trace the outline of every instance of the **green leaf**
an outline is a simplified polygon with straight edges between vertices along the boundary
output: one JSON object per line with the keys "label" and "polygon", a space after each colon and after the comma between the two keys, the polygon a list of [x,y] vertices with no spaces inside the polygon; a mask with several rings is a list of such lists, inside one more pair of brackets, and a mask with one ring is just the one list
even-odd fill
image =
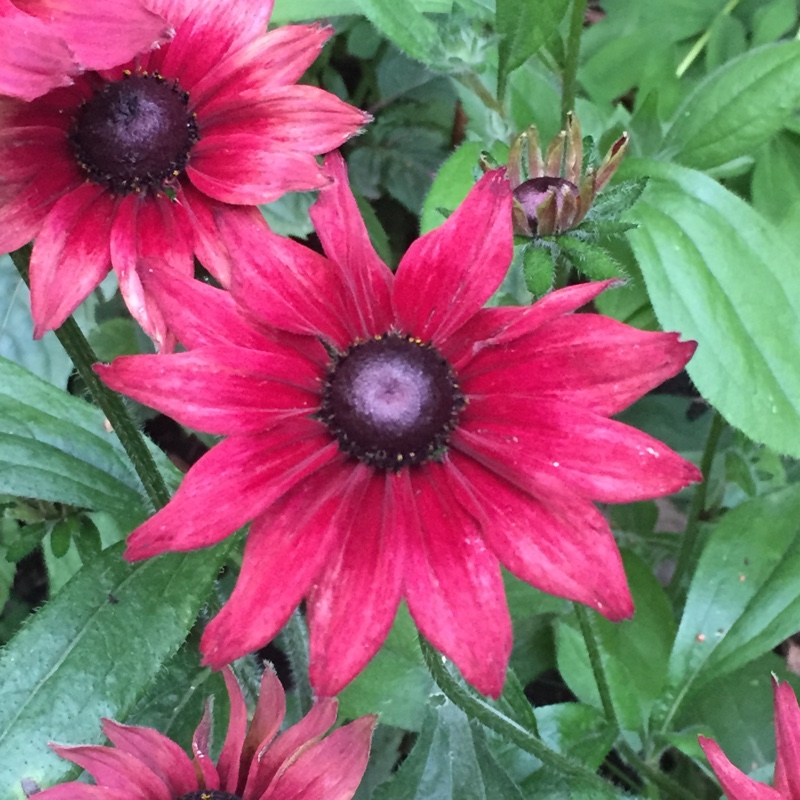
{"label": "green leaf", "polygon": [[[594,620],[613,702],[623,726],[630,731],[645,731],[651,708],[659,698],[667,678],[667,662],[675,631],[675,625],[670,605],[662,588],[645,562],[630,553],[624,553],[624,562],[636,608],[633,619],[615,624],[596,614]],[[559,669],[568,685],[581,701],[600,708],[601,702],[583,637],[576,628],[564,621],[558,624],[556,630],[557,652]]]}
{"label": "green leaf", "polygon": [[470,722],[466,714],[438,694],[427,710],[423,726],[414,748],[391,782],[379,787],[374,796],[375,800],[498,800],[522,800],[522,793],[497,763],[487,747],[484,733],[478,725]]}
{"label": "green leaf", "polygon": [[795,41],[765,46],[752,50],[714,71],[690,93],[678,110],[664,140],[663,158],[676,160],[683,165],[703,170],[721,166],[739,157],[749,154],[781,129],[800,103],[800,42]]}
{"label": "green leaf", "polygon": [[0,358],[0,492],[107,511],[122,517],[142,517],[144,512],[138,489],[138,482],[116,442],[116,437],[104,429],[102,413],[84,401],[70,396],[9,361]]}
{"label": "green leaf", "polygon": [[797,22],[797,11],[796,0],[773,0],[762,5],[755,11],[753,19],[753,34],[752,47],[774,41],[791,32]]}
{"label": "green leaf", "polygon": [[742,666],[796,631],[800,590],[791,570],[800,568],[800,550],[797,536],[800,516],[800,486],[794,485],[782,491],[748,501],[727,513],[713,530],[699,560],[669,660],[669,695],[659,716],[669,719],[674,716],[693,694],[713,680]]}
{"label": "green leaf", "polygon": [[728,15],[720,15],[714,22],[709,30],[709,37],[706,49],[706,66],[709,71],[717,69],[733,59],[740,56],[748,49],[747,42],[747,31],[744,24],[735,17]]}
{"label": "green leaf", "polygon": [[583,241],[569,234],[557,237],[556,242],[562,253],[574,268],[592,280],[601,281],[614,278],[624,278],[625,274],[621,266],[608,252],[604,247],[587,241]]}
{"label": "green leaf", "polygon": [[784,130],[764,147],[757,158],[752,178],[752,201],[755,208],[773,222],[778,223],[782,221],[788,216],[793,204],[800,198],[800,136]]}
{"label": "green leaf", "polygon": [[0,706],[0,796],[9,800],[23,800],[21,780],[26,777],[45,787],[64,779],[73,767],[50,751],[46,741],[77,744],[101,742],[100,716],[123,720],[153,682],[160,669],[182,644],[213,581],[229,546],[225,544],[201,552],[167,556],[132,566],[121,558],[122,545],[112,547],[78,573],[54,599],[41,609],[7,646],[0,657],[0,684],[3,688],[3,702]]}
{"label": "green leaf", "polygon": [[519,67],[539,49],[556,31],[570,4],[568,0],[496,0],[496,32],[501,37],[499,45],[498,98],[503,98],[509,73]]}
{"label": "green leaf", "polygon": [[698,350],[688,366],[689,375],[703,396],[731,423],[753,439],[783,454],[800,455],[800,372],[797,368],[797,354],[800,350],[800,275],[793,255],[774,228],[737,197],[703,174],[670,164],[632,159],[622,165],[626,172],[651,175],[649,186],[633,211],[639,227],[627,234],[638,260],[658,319],[665,330],[675,330],[699,343]]}
{"label": "green leaf", "polygon": [[605,189],[594,199],[586,217],[586,221],[596,221],[603,220],[618,221],[622,214],[630,209],[636,203],[643,193],[647,184],[646,177],[633,180],[621,181]]}
{"label": "green leaf", "polygon": [[552,251],[545,247],[540,247],[529,243],[524,249],[523,256],[523,275],[527,289],[536,298],[542,297],[552,289],[554,280],[555,268]]}
{"label": "green leaf", "polygon": [[406,608],[402,606],[384,645],[354,681],[347,686],[339,696],[341,716],[351,718],[372,713],[380,713],[382,723],[410,730],[419,730],[422,724],[422,715],[434,686],[421,656],[416,628]]}
{"label": "green leaf", "polygon": [[[270,20],[272,24],[284,24],[288,22],[309,21],[318,20],[322,16],[328,17],[340,15],[361,14],[361,7],[358,0],[326,0],[323,7],[318,0],[276,0],[274,10]],[[421,12],[448,14],[452,8],[452,0],[410,0],[411,5]]]}

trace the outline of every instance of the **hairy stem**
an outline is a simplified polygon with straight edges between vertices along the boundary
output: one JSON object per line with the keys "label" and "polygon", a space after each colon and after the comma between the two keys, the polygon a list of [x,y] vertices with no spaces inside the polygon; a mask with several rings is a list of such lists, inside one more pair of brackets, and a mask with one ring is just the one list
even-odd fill
{"label": "hairy stem", "polygon": [[573,0],[572,9],[566,46],[566,54],[562,85],[561,110],[561,124],[564,129],[567,123],[567,116],[574,108],[576,89],[576,79],[583,26],[587,4],[587,0]]}
{"label": "hairy stem", "polygon": [[[103,384],[93,370],[93,366],[98,360],[82,331],[71,316],[55,333],[98,406],[102,410],[119,439],[135,470],[153,507],[158,510],[169,502],[171,495],[157,467],[144,438],[131,417],[122,398]],[[29,266],[31,249],[28,245],[10,255],[24,282],[29,286]]]}

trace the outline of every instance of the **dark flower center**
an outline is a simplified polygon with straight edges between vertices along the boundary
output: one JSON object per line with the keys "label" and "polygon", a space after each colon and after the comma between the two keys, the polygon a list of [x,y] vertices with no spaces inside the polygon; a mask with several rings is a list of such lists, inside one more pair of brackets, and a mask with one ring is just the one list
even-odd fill
{"label": "dark flower center", "polygon": [[537,207],[550,197],[554,197],[557,213],[563,207],[565,196],[570,195],[576,200],[580,197],[580,192],[577,186],[567,179],[553,176],[544,176],[524,181],[513,190],[514,197],[522,207],[534,232],[536,231],[537,221]]}
{"label": "dark flower center", "polygon": [[168,82],[158,74],[128,75],[106,85],[79,108],[69,136],[78,163],[92,181],[107,187],[116,194],[124,195],[133,192],[163,190],[182,173],[188,161],[191,148],[199,139],[197,121],[188,108],[189,94],[181,90],[177,82]]}
{"label": "dark flower center", "polygon": [[432,459],[440,458],[456,425],[459,413],[466,404],[450,365],[434,347],[410,336],[391,333],[352,346],[343,354],[335,353],[328,372],[319,419],[326,423],[338,442],[341,450],[375,468],[396,471],[404,466],[420,464]]}
{"label": "dark flower center", "polygon": [[185,794],[175,800],[242,800],[238,796],[225,792],[217,790],[199,790]]}

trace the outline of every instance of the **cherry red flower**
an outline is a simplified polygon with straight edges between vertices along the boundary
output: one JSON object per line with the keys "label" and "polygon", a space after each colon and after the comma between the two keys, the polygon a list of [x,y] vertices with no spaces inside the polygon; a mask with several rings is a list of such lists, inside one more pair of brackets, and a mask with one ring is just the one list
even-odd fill
{"label": "cherry red flower", "polygon": [[0,0],[0,95],[6,95],[30,101],[59,86],[68,86],[79,71],[105,69],[127,61],[139,52],[145,51],[168,38],[169,27],[163,19],[138,2],[110,3],[106,0],[67,0],[63,3],[47,0]]}
{"label": "cherry red flower", "polygon": [[208,707],[193,736],[191,759],[176,743],[152,728],[124,725],[104,718],[102,730],[114,746],[51,746],[57,754],[91,773],[97,785],[75,782],[55,786],[35,795],[40,800],[117,800],[139,798],[150,800],[297,800],[351,800],[367,766],[374,717],[363,717],[322,738],[336,720],[337,701],[321,699],[299,723],[279,734],[286,708],[284,692],[275,674],[268,668],[262,677],[260,693],[252,721],[247,725],[247,711],[241,689],[229,669],[223,672],[231,707],[228,731],[216,764],[209,750],[212,721]]}
{"label": "cherry red flower", "polygon": [[733,765],[715,740],[699,735],[700,743],[719,781],[728,800],[800,800],[800,709],[792,687],[787,683],[780,684],[776,681],[773,685],[775,717],[775,733],[777,754],[774,777],[774,788],[753,780]]}
{"label": "cherry red flower", "polygon": [[241,571],[230,600],[207,628],[201,643],[206,662],[217,668],[271,639],[305,596],[310,623],[312,684],[321,695],[335,694],[357,674],[381,646],[403,598],[422,633],[482,692],[496,696],[501,689],[513,639],[500,565],[544,591],[587,604],[614,621],[630,616],[634,609],[614,536],[592,501],[627,502],[669,494],[700,478],[698,470],[657,440],[609,418],[683,367],[696,347],[675,334],[644,332],[595,314],[569,314],[599,294],[607,283],[579,285],[553,293],[531,307],[482,308],[505,276],[512,257],[511,190],[502,170],[486,174],[447,222],[411,245],[394,276],[376,254],[350,191],[342,158],[334,153],[325,160],[335,182],[323,189],[311,215],[327,258],[236,217],[223,222],[225,241],[242,255],[229,294],[201,284],[152,272],[164,312],[189,351],[169,356],[132,356],[96,368],[108,385],[197,429],[227,436],[192,468],[170,504],[132,533],[126,556],[132,560],[211,545],[252,519]]}
{"label": "cherry red flower", "polygon": [[319,88],[295,83],[317,56],[332,30],[316,25],[292,25],[266,32],[272,0],[150,0],[149,5],[175,28],[174,39],[157,50],[140,53],[130,62],[76,77],[73,84],[28,103],[4,97],[0,103],[0,252],[12,251],[35,238],[30,267],[35,337],[59,325],[114,267],[128,308],[162,350],[175,343],[156,304],[141,282],[142,264],[150,259],[175,272],[192,276],[195,256],[225,287],[230,283],[231,261],[217,233],[220,219],[237,215],[261,218],[255,204],[272,201],[286,192],[321,187],[327,180],[314,156],[339,146],[369,120],[367,115]]}

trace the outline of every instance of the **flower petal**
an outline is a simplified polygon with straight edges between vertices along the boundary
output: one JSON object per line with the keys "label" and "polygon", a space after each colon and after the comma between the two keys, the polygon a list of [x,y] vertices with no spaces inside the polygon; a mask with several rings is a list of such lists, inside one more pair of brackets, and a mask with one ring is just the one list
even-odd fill
{"label": "flower petal", "polygon": [[439,227],[414,242],[403,257],[397,271],[393,298],[402,331],[439,345],[479,310],[497,288],[508,270],[513,256],[513,242],[511,222],[512,194],[503,169],[485,174],[456,211]]}
{"label": "flower petal", "polygon": [[481,309],[461,328],[458,335],[442,345],[442,352],[455,368],[459,369],[487,348],[504,347],[531,333],[544,324],[563,315],[569,314],[589,302],[615,281],[606,281],[576,285],[552,292],[531,306],[524,308],[508,306],[504,307]]}
{"label": "flower petal", "polygon": [[[187,551],[215,544],[262,512],[296,484],[334,458],[339,447],[318,434],[319,424],[310,420],[298,420],[280,426],[269,435],[227,439],[212,448],[188,472],[170,503],[136,529],[129,538],[126,559],[134,561],[167,552]],[[230,502],[220,503],[218,497],[232,498]]]}
{"label": "flower petal", "polygon": [[376,721],[376,716],[366,716],[340,728],[325,738],[310,745],[278,775],[262,800],[343,800],[351,800],[360,783],[367,765],[372,734]]}
{"label": "flower petal", "polygon": [[609,416],[618,413],[651,389],[678,373],[692,356],[696,347],[695,342],[679,342],[677,334],[642,331],[608,318],[592,314],[582,314],[556,319],[499,350],[495,347],[486,347],[458,371],[462,390],[470,394],[515,394],[536,397],[546,396],[575,403],[596,413]]}
{"label": "flower petal", "polygon": [[110,387],[170,416],[182,424],[211,433],[223,435],[258,434],[285,420],[309,415],[319,409],[318,382],[322,376],[317,366],[295,352],[279,345],[257,350],[225,345],[218,345],[170,355],[118,357],[111,365],[95,364],[95,370]]}
{"label": "flower petal", "polygon": [[519,578],[545,592],[590,606],[614,621],[629,618],[633,612],[633,604],[618,547],[605,519],[591,503],[554,486],[541,498],[534,496],[455,450],[449,454],[451,483],[458,502],[479,520],[482,538],[507,568]]}
{"label": "flower petal", "polygon": [[158,306],[145,290],[141,280],[141,271],[154,264],[179,274],[193,276],[194,266],[191,247],[186,237],[184,227],[178,224],[173,204],[165,197],[153,198],[131,194],[122,200],[111,233],[110,251],[113,266],[118,276],[120,290],[130,312],[156,344],[159,351],[168,352],[174,348],[174,337],[169,330]]}
{"label": "flower petal", "polygon": [[296,151],[252,133],[228,133],[218,136],[212,133],[203,137],[193,148],[191,160],[186,169],[186,174],[197,189],[222,202],[249,205],[271,202],[291,191],[304,191],[323,187],[328,180],[312,154]]}
{"label": "flower petal", "polygon": [[132,800],[128,792],[101,786],[97,786],[76,782],[70,782],[54,786],[36,794],[38,800]]}
{"label": "flower petal", "polygon": [[313,335],[343,351],[356,339],[370,336],[370,332],[363,327],[370,318],[369,312],[361,308],[361,300],[353,295],[342,269],[317,253],[291,240],[277,235],[263,227],[250,226],[239,219],[225,218],[219,221],[226,246],[241,255],[232,281],[231,292],[238,303],[272,326],[295,333]]}
{"label": "flower petal", "polygon": [[227,733],[217,764],[217,768],[220,778],[220,785],[223,790],[232,794],[236,792],[239,781],[239,774],[242,756],[242,750],[247,730],[247,722],[248,712],[241,689],[230,668],[226,667],[222,671],[229,699],[230,712]]}
{"label": "flower petal", "polygon": [[775,728],[777,755],[774,778],[775,789],[784,797],[789,798],[800,797],[800,709],[791,684],[774,682]]}
{"label": "flower petal", "polygon": [[147,765],[164,783],[174,797],[179,797],[197,788],[197,780],[191,761],[181,747],[167,737],[152,728],[124,725],[108,719],[103,719],[103,732],[116,747],[129,753]]}
{"label": "flower petal", "polygon": [[[242,757],[244,762],[251,765],[247,781],[248,787],[258,768],[255,762],[260,760],[258,753],[268,749],[272,750],[271,744],[281,727],[286,714],[286,699],[282,685],[270,664],[266,664],[262,675],[256,708],[243,745]],[[246,797],[258,796],[255,792],[246,788],[244,793]]]}
{"label": "flower petal", "polygon": [[39,338],[47,331],[58,327],[103,279],[110,269],[109,239],[115,201],[102,187],[86,184],[62,197],[49,213],[33,247],[30,266],[32,315],[35,323],[34,337]]}
{"label": "flower petal", "polygon": [[472,396],[452,440],[455,447],[537,495],[551,481],[562,482],[586,497],[605,502],[632,502],[671,494],[703,478],[698,469],[659,441],[631,427],[557,400],[538,398],[534,400],[508,395],[492,395],[480,398]]}
{"label": "flower petal", "polygon": [[408,560],[406,575],[406,597],[410,613],[421,631],[437,649],[454,662],[466,680],[484,694],[496,697],[501,693],[512,644],[512,631],[499,565],[496,557],[484,544],[475,520],[456,499],[447,480],[447,464],[430,464],[417,469],[412,476],[406,473],[399,500],[407,510]]}
{"label": "flower petal", "polygon": [[128,753],[114,748],[101,746],[79,746],[67,747],[56,745],[50,745],[56,754],[88,771],[99,785],[123,791],[134,797],[139,796],[154,800],[174,800],[166,784],[150,769],[148,764]]}
{"label": "flower petal", "polygon": [[726,757],[716,742],[703,736],[698,736],[699,741],[726,795],[729,800],[788,800],[789,795],[784,795],[772,788],[750,778],[734,766]]}
{"label": "flower petal", "polygon": [[334,181],[321,189],[317,201],[310,207],[310,215],[326,256],[337,265],[348,288],[352,315],[359,317],[358,332],[359,338],[383,334],[388,330],[392,322],[391,291],[392,274],[376,253],[349,185],[345,160],[337,151],[326,156],[324,165]]}
{"label": "flower petal", "polygon": [[212,723],[209,702],[207,701],[202,718],[194,733],[192,741],[192,751],[194,755],[194,768],[199,780],[204,788],[213,790],[220,788],[220,779],[215,765],[211,756],[210,739]]}
{"label": "flower petal", "polygon": [[400,602],[405,564],[405,544],[394,485],[397,479],[395,475],[376,475],[366,466],[358,465],[353,468],[364,494],[352,498],[348,514],[349,528],[338,550],[329,561],[309,597],[310,659],[309,677],[316,694],[324,697],[336,695],[358,674],[381,647],[392,625]]}
{"label": "flower petal", "polygon": [[302,481],[253,522],[246,542],[241,570],[232,595],[221,611],[208,625],[201,640],[203,663],[217,668],[265,644],[275,636],[311,586],[340,543],[342,526],[352,524],[346,512],[352,508],[351,496],[362,491],[361,482],[353,480],[354,470],[340,459]]}
{"label": "flower petal", "polygon": [[308,714],[297,723],[281,734],[269,747],[259,748],[256,760],[252,764],[250,774],[244,792],[244,797],[262,798],[274,776],[283,770],[284,764],[292,764],[298,753],[312,742],[319,740],[335,723],[338,703],[335,699],[324,698],[315,702]]}

